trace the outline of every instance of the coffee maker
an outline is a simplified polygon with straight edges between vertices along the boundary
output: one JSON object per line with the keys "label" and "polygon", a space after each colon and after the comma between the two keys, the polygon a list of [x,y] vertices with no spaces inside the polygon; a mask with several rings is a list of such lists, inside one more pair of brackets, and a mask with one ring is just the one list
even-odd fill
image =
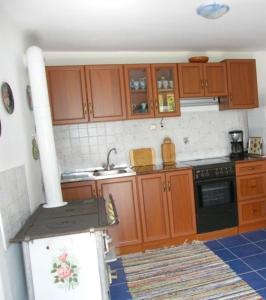
{"label": "coffee maker", "polygon": [[244,152],[243,135],[243,131],[241,130],[234,130],[229,132],[231,145],[231,150],[230,157],[232,158],[236,158],[244,156]]}

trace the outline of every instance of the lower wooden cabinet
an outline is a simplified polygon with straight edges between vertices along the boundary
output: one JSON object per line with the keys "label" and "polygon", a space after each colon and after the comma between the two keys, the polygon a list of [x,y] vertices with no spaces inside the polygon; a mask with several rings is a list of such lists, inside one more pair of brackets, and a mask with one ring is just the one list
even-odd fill
{"label": "lower wooden cabinet", "polygon": [[138,200],[136,184],[136,177],[130,177],[92,181],[85,181],[69,183],[63,183],[62,185],[63,200],[68,201],[83,200],[98,196],[106,197],[110,194],[112,194],[119,218],[119,224],[110,226],[108,230],[112,236],[113,244],[117,247],[128,246],[142,243],[142,241]]}
{"label": "lower wooden cabinet", "polygon": [[61,185],[63,198],[64,201],[66,201],[85,200],[96,196],[96,185],[95,181],[81,181],[79,182],[62,183]]}
{"label": "lower wooden cabinet", "polygon": [[169,223],[168,209],[167,200],[167,196],[165,182],[165,175],[161,173],[157,173],[155,174],[138,176],[138,186],[140,203],[143,238],[144,242],[157,241],[163,239],[170,238]]}
{"label": "lower wooden cabinet", "polygon": [[252,230],[258,228],[262,226],[266,226],[266,160],[261,160],[259,161],[242,162],[236,164],[237,184],[238,218],[239,216],[239,231]]}
{"label": "lower wooden cabinet", "polygon": [[239,221],[240,225],[244,225],[256,222],[265,221],[266,219],[266,199],[262,199],[253,201],[255,200],[241,202],[238,204],[239,214]]}
{"label": "lower wooden cabinet", "polygon": [[136,181],[135,177],[123,177],[125,178],[109,179],[101,180],[97,181],[98,196],[106,197],[110,194],[112,194],[116,208],[119,220],[119,224],[112,226],[108,229],[112,238],[114,245],[118,247],[139,244],[142,242],[141,229],[140,225],[138,201],[136,185]]}
{"label": "lower wooden cabinet", "polygon": [[156,174],[138,176],[138,184],[141,212],[141,217],[144,242],[155,241],[159,239],[163,239],[172,238],[196,234],[195,210],[193,186],[192,174],[192,170],[182,170],[178,171]]}

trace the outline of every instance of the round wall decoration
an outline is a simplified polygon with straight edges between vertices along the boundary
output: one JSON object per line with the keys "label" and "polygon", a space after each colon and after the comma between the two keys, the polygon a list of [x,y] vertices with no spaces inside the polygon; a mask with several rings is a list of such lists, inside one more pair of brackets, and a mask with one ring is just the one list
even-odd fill
{"label": "round wall decoration", "polygon": [[12,114],[14,110],[14,101],[13,94],[11,88],[7,82],[3,82],[1,86],[1,91],[3,103],[6,110],[9,114]]}
{"label": "round wall decoration", "polygon": [[26,88],[26,93],[28,105],[30,110],[32,111],[33,109],[32,98],[31,93],[31,89],[30,85],[27,85]]}

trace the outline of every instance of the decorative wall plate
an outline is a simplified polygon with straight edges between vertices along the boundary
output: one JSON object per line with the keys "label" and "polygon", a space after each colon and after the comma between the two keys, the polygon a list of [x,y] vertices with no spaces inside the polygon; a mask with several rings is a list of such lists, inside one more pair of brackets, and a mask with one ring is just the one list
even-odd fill
{"label": "decorative wall plate", "polygon": [[249,154],[262,155],[262,147],[263,141],[262,137],[249,137],[248,142],[248,152]]}
{"label": "decorative wall plate", "polygon": [[7,82],[3,82],[1,86],[1,91],[3,103],[6,110],[9,114],[12,114],[14,110],[14,101],[13,94],[11,88]]}
{"label": "decorative wall plate", "polygon": [[32,112],[33,109],[32,98],[31,93],[31,89],[30,85],[27,85],[26,88],[26,95],[29,108]]}
{"label": "decorative wall plate", "polygon": [[39,150],[37,142],[35,138],[33,138],[32,141],[32,153],[34,160],[38,160],[39,158]]}

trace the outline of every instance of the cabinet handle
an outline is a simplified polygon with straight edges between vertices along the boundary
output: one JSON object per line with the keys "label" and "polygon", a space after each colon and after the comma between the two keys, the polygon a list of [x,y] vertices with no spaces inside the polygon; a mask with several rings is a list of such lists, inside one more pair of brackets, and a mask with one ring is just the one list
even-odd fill
{"label": "cabinet handle", "polygon": [[251,171],[255,169],[254,167],[249,167],[248,170]]}
{"label": "cabinet handle", "polygon": [[152,100],[148,101],[150,102],[150,110],[153,111],[153,101]]}
{"label": "cabinet handle", "polygon": [[92,114],[93,112],[93,110],[92,103],[89,103],[89,113]]}
{"label": "cabinet handle", "polygon": [[164,181],[163,184],[163,191],[166,192],[166,185]]}
{"label": "cabinet handle", "polygon": [[204,80],[201,80],[201,87],[204,88]]}
{"label": "cabinet handle", "polygon": [[171,184],[169,180],[168,182],[168,190],[170,193],[171,189]]}
{"label": "cabinet handle", "polygon": [[98,191],[98,196],[102,196],[102,192],[100,188]]}
{"label": "cabinet handle", "polygon": [[97,197],[97,193],[96,190],[93,190],[92,195],[93,193],[93,197]]}
{"label": "cabinet handle", "polygon": [[84,115],[87,115],[87,104],[85,104],[84,107]]}
{"label": "cabinet handle", "polygon": [[230,102],[232,102],[233,96],[232,98],[232,93],[230,93]]}
{"label": "cabinet handle", "polygon": [[205,85],[206,89],[208,86],[208,82],[209,81],[205,80]]}

